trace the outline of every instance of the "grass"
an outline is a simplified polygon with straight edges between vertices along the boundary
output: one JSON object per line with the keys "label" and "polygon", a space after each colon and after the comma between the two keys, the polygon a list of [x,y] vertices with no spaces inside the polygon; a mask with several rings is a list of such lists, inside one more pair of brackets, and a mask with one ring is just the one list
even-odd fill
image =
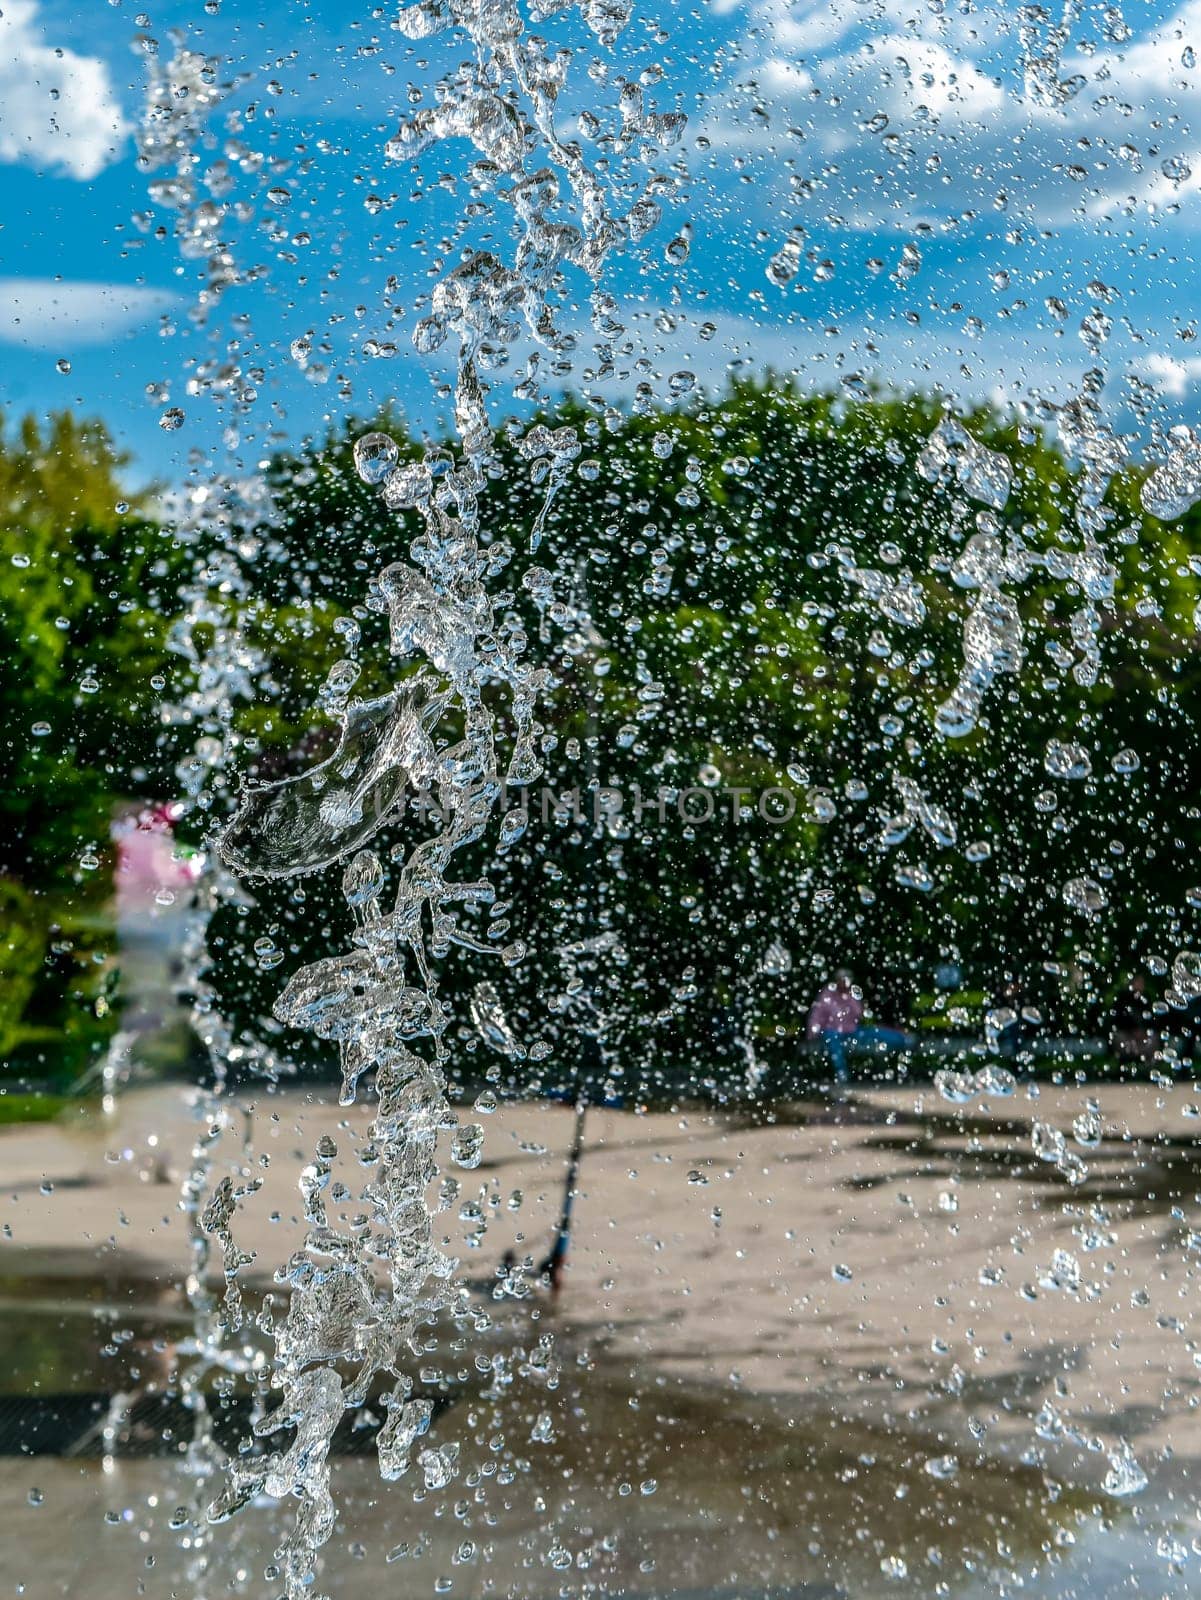
{"label": "grass", "polygon": [[0,1126],[16,1124],[49,1121],[57,1117],[68,1103],[66,1096],[48,1093],[13,1092],[0,1088]]}

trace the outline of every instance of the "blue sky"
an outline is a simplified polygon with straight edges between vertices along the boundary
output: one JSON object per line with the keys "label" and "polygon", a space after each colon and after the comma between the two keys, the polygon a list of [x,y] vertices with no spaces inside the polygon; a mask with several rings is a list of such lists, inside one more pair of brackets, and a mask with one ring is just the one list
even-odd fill
{"label": "blue sky", "polygon": [[[606,282],[622,306],[631,345],[609,386],[617,396],[643,381],[665,399],[671,374],[685,368],[715,386],[728,368],[794,370],[805,384],[830,388],[859,374],[903,386],[939,387],[962,400],[1064,394],[1088,365],[1105,367],[1110,410],[1129,427],[1131,383],[1159,421],[1191,420],[1201,374],[1201,339],[1194,341],[1201,176],[1201,3],[1077,6],[1057,41],[1058,12],[1023,40],[1016,6],[935,5],[929,0],[758,0],[701,4],[640,4],[611,55],[611,75],[648,72],[657,109],[688,112],[687,178],[668,218],[635,255],[611,263]],[[148,472],[174,479],[192,460],[254,462],[273,446],[393,399],[421,427],[445,419],[444,369],[414,353],[408,339],[433,258],[463,213],[466,152],[443,145],[410,168],[385,161],[382,148],[408,110],[411,85],[425,89],[464,51],[453,35],[415,47],[387,25],[393,13],[320,1],[222,0],[211,14],[199,0],[154,5],[6,0],[0,20],[0,398],[10,413],[68,405],[103,416]],[[167,49],[172,27],[245,80],[229,103],[253,114],[239,137],[272,161],[291,197],[283,213],[235,229],[238,258],[266,269],[259,282],[229,291],[205,332],[188,321],[197,270],[142,220],[151,209],[133,141],[146,86],[139,34]],[[256,392],[246,437],[227,450],[217,407],[186,392],[187,362],[222,353],[231,337]],[[599,50],[571,11],[539,23],[542,32],[579,50],[563,118],[587,104],[606,118],[616,91],[585,72]],[[1095,307],[1110,323],[1098,354],[1081,339],[1080,322]],[[795,274],[782,286],[768,278],[768,264],[793,237]],[[688,261],[669,263],[664,247],[689,226]],[[186,413],[178,432],[163,433],[157,419],[173,404]],[[590,353],[586,337],[570,381],[583,384]]]}

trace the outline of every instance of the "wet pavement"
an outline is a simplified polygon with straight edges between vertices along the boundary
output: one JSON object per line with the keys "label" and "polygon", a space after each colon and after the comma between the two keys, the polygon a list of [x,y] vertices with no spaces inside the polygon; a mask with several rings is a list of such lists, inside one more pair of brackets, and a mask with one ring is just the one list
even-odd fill
{"label": "wet pavement", "polygon": [[[511,1106],[488,1118],[484,1165],[459,1177],[492,1221],[482,1239],[460,1221],[447,1231],[491,1328],[444,1331],[415,1366],[443,1400],[432,1434],[460,1444],[460,1477],[443,1491],[378,1482],[367,1427],[334,1466],[342,1516],[320,1578],[331,1595],[573,1596],[754,1595],[1070,1596],[1201,1593],[1194,1463],[1201,1355],[1192,1310],[1201,1243],[1196,1099],[1185,1086],[1043,1087],[951,1106],[930,1089],[878,1090],[777,1108],[774,1121],[699,1113],[589,1113],[570,1272],[561,1297],[494,1301],[490,1292],[504,1251],[540,1261],[553,1234],[572,1119],[561,1107]],[[171,1392],[188,1323],[180,1285],[187,1239],[175,1192],[196,1130],[178,1089],[131,1094],[112,1123],[90,1118],[2,1132],[0,1299],[8,1354],[0,1387],[0,1437],[8,1399],[120,1393],[130,1406]],[[29,1596],[262,1593],[281,1510],[257,1505],[189,1551],[169,1521],[202,1496],[169,1429],[153,1457],[112,1459],[77,1442],[74,1455],[0,1456],[0,1525],[15,1591]],[[265,1177],[237,1232],[257,1257],[247,1277],[252,1300],[297,1240],[296,1176],[316,1137],[331,1130],[349,1152],[365,1127],[362,1114],[294,1090],[243,1097],[225,1156]],[[1149,1480],[1138,1493],[1108,1492],[1126,1449]],[[1056,1129],[1084,1169],[1049,1160]],[[553,1359],[527,1359],[548,1333]]]}

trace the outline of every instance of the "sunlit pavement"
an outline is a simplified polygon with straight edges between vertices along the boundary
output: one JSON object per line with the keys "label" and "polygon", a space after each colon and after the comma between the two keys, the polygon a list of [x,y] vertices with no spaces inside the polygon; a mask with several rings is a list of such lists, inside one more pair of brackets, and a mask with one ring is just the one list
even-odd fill
{"label": "sunlit pavement", "polygon": [[[1049,1087],[951,1106],[930,1089],[853,1091],[847,1100],[778,1106],[774,1123],[691,1110],[643,1115],[590,1111],[567,1281],[560,1297],[492,1302],[489,1290],[506,1249],[540,1262],[553,1237],[573,1116],[565,1108],[514,1106],[486,1118],[485,1161],[458,1178],[493,1220],[473,1250],[453,1208],[451,1246],[495,1328],[438,1345],[438,1370],[455,1391],[434,1432],[462,1443],[461,1479],[414,1507],[410,1480],[381,1486],[367,1454],[338,1460],[334,1485],[354,1514],[326,1550],[327,1583],[340,1594],[430,1594],[442,1578],[453,1595],[764,1593],[999,1594],[1109,1593],[1139,1574],[1140,1592],[1189,1594],[1198,1524],[1188,1486],[1200,1375],[1192,1326],[1197,1108],[1187,1087]],[[9,1388],[137,1390],[166,1382],[180,1333],[187,1230],[175,1193],[195,1131],[182,1090],[158,1089],[128,1095],[115,1116],[3,1131],[3,1304],[14,1352]],[[0,1460],[0,1524],[27,1594],[200,1594],[261,1585],[277,1511],[263,1506],[211,1534],[212,1575],[201,1580],[167,1521],[193,1491],[177,1463],[164,1458],[101,1464],[41,1456]],[[299,1238],[297,1176],[319,1134],[331,1131],[349,1160],[368,1115],[293,1091],[241,1097],[222,1148],[265,1180],[238,1223],[238,1242],[257,1253],[247,1285],[262,1290]],[[1115,1497],[1103,1487],[1124,1441],[1150,1482],[1139,1493]],[[1087,1168],[1074,1186],[1046,1159],[1046,1128],[1058,1129]],[[520,1359],[546,1331],[555,1337],[551,1386]],[[1101,1143],[1080,1145],[1072,1126],[1091,1098],[1100,1109]]]}

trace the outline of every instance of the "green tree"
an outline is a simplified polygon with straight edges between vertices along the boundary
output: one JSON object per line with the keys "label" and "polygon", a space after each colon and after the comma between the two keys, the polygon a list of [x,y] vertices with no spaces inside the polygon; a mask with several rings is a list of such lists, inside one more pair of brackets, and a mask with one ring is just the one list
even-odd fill
{"label": "green tree", "polygon": [[[556,683],[540,714],[547,786],[585,791],[585,819],[540,817],[494,861],[490,840],[463,869],[489,872],[532,950],[523,967],[499,973],[477,956],[453,955],[441,981],[452,992],[491,977],[528,1038],[553,1030],[545,1003],[564,983],[559,948],[586,933],[614,933],[619,949],[594,977],[611,1001],[614,1055],[629,1071],[712,1058],[712,1019],[741,996],[764,1046],[788,1057],[815,987],[835,964],[851,963],[881,1011],[908,1014],[940,959],[956,959],[981,994],[1014,977],[1057,1026],[1084,1026],[1132,970],[1198,944],[1194,735],[1201,708],[1196,631],[1201,512],[1166,527],[1140,512],[1138,474],[1118,478],[1107,497],[1104,544],[1119,569],[1114,596],[1097,604],[1101,668],[1080,676],[1079,470],[1039,434],[986,410],[964,420],[976,438],[1009,459],[1012,490],[998,513],[914,470],[941,412],[922,397],[812,398],[772,379],[675,412],[621,417],[569,400],[541,421],[576,430],[580,452],[560,481],[518,447],[522,428],[501,431],[482,504],[484,541],[512,549],[506,599]],[[5,873],[27,893],[88,894],[76,882],[81,849],[103,840],[118,797],[164,797],[194,730],[161,727],[158,706],[185,696],[190,668],[166,649],[182,581],[205,551],[183,547],[121,483],[128,466],[100,428],[63,415],[0,440],[0,505],[10,561],[0,569],[0,645],[17,668],[6,679]],[[267,779],[309,767],[332,748],[337,722],[316,708],[327,670],[361,638],[358,694],[380,695],[408,665],[391,658],[372,583],[381,566],[406,559],[416,519],[391,515],[353,470],[353,438],[372,427],[389,430],[406,458],[421,452],[397,415],[383,415],[271,463],[272,518],[231,543],[254,593],[241,625],[269,663],[254,701],[236,710],[248,760],[237,777]],[[977,597],[954,578],[966,541],[982,528],[1036,556],[1026,576],[1009,584],[1025,629],[1021,670],[997,675],[971,734],[948,740],[933,725],[964,664],[964,626]],[[254,909],[229,908],[215,933],[223,986],[245,1014],[267,1017],[282,971],[261,972],[252,944],[269,928],[297,964],[347,937],[336,871],[301,885],[253,885]],[[713,820],[622,816],[594,829],[586,792],[594,786],[715,792]],[[1092,770],[1071,781],[1046,770],[1050,740],[1084,745]],[[909,576],[921,590],[921,615],[882,605],[879,591]],[[898,777],[955,829],[894,820],[907,809]],[[754,809],[765,787],[790,791],[797,813],[778,825]],[[556,605],[540,609],[521,577],[535,564],[550,573]],[[794,955],[791,974],[766,978],[758,969],[775,939]],[[1094,912],[1072,903],[1072,883],[1085,880],[1108,903]],[[410,816],[392,831],[401,844],[432,824]],[[748,790],[752,803],[735,819],[725,789]],[[460,1054],[479,1048],[465,1025]],[[546,506],[539,549],[530,534]]]}
{"label": "green tree", "polygon": [[[180,565],[180,551],[152,518],[153,489],[132,493],[125,483],[129,462],[102,425],[63,412],[41,424],[30,416],[0,435],[0,651],[5,667],[0,686],[0,880],[10,921],[0,961],[0,1010],[9,1065],[43,1075],[71,1076],[103,1042],[112,1020],[95,1012],[104,980],[91,955],[110,946],[102,907],[111,887],[101,867],[115,803],[121,797],[162,791],[167,778],[161,753],[156,681],[164,668],[164,643]],[[97,863],[90,872],[80,867],[84,857]]]}
{"label": "green tree", "polygon": [[[558,678],[544,717],[548,781],[558,787],[790,788],[800,797],[795,819],[777,827],[754,815],[692,828],[616,822],[598,837],[588,824],[534,825],[493,871],[534,956],[501,984],[526,1027],[537,1030],[556,977],[553,948],[589,928],[616,932],[625,951],[617,1032],[631,1057],[704,1051],[712,1013],[739,992],[756,994],[760,1031],[789,1051],[815,986],[834,964],[852,963],[881,1007],[906,1014],[941,959],[955,958],[985,994],[1012,976],[1058,1026],[1080,1026],[1159,940],[1192,938],[1180,868],[1196,841],[1196,816],[1181,819],[1199,691],[1194,635],[1196,512],[1168,531],[1138,513],[1136,477],[1114,484],[1109,544],[1122,558],[1116,597],[1099,607],[1103,662],[1095,684],[1073,677],[1071,617],[1083,601],[1076,580],[1056,575],[1056,554],[1076,549],[1077,471],[1039,436],[987,411],[966,420],[976,437],[1011,461],[1013,489],[994,526],[1001,541],[1019,539],[1044,562],[1012,588],[1025,624],[1023,669],[996,678],[973,734],[946,740],[932,722],[963,666],[963,629],[974,597],[952,581],[951,566],[978,524],[979,506],[922,479],[914,466],[941,413],[925,399],[814,399],[772,382],[737,384],[719,405],[618,420],[569,402],[543,421],[577,428],[581,455],[554,498],[537,554],[528,545],[547,484],[503,432],[484,505],[485,537],[514,547],[512,598]],[[315,465],[281,461],[275,471],[294,491],[284,530],[313,568],[306,581],[351,606],[364,595],[356,574],[402,556],[415,523],[390,517],[354,475],[349,436],[332,442]],[[887,616],[855,573],[869,570],[920,582],[926,614],[908,627]],[[904,808],[895,777],[909,780],[956,825],[953,846],[919,824],[893,839],[887,821]],[[1044,766],[1051,739],[1087,745],[1093,773],[1077,783],[1053,779]],[[518,580],[533,562],[552,572],[562,620],[537,614]],[[791,976],[768,983],[756,976],[766,946],[778,937],[797,957]],[[1082,914],[1064,893],[1079,878],[1108,898],[1103,913]],[[459,957],[444,982],[464,986],[484,974],[477,959]],[[340,918],[335,892],[320,901],[322,934]],[[387,661],[378,634],[364,658]]]}

